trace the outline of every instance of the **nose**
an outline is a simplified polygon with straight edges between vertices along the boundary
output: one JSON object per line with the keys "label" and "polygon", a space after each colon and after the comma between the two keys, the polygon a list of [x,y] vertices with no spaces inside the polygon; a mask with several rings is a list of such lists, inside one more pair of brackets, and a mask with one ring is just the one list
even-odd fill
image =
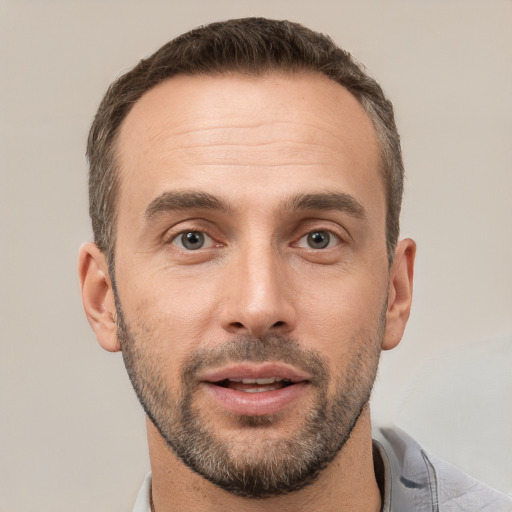
{"label": "nose", "polygon": [[271,333],[278,334],[290,333],[296,327],[296,312],[293,301],[293,291],[290,281],[286,278],[287,274],[284,263],[275,250],[271,247],[258,248],[253,245],[239,254],[231,261],[224,293],[224,299],[221,314],[222,327],[231,334],[249,334],[256,337]]}

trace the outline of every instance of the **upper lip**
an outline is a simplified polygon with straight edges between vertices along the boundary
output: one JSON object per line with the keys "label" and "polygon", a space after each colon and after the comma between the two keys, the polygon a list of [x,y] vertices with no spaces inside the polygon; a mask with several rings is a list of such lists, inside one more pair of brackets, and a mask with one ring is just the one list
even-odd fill
{"label": "upper lip", "polygon": [[219,368],[208,370],[203,373],[199,376],[199,381],[214,383],[229,379],[263,379],[274,378],[284,380],[288,380],[293,383],[307,381],[311,380],[311,377],[306,373],[284,363],[270,362],[256,364],[252,363],[238,363]]}

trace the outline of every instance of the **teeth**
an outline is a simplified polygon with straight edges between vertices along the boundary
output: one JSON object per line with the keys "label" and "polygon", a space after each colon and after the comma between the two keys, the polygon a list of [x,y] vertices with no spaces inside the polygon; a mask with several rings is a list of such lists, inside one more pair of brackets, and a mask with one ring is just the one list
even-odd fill
{"label": "teeth", "polygon": [[278,389],[279,388],[273,387],[266,387],[262,388],[251,388],[240,390],[242,391],[250,393],[255,393],[271,391]]}
{"label": "teeth", "polygon": [[229,378],[228,380],[232,382],[237,382],[245,384],[250,384],[265,385],[272,384],[276,382],[290,382],[290,380],[281,378],[273,377],[268,378],[261,378],[257,379],[243,378]]}
{"label": "teeth", "polygon": [[245,384],[253,384],[264,385],[271,384],[277,381],[282,380],[272,377],[271,378],[251,379],[242,379],[242,383]]}
{"label": "teeth", "polygon": [[260,378],[256,379],[252,378],[232,377],[219,382],[218,385],[229,388],[234,390],[252,393],[266,392],[281,389],[292,383],[290,379],[276,377]]}

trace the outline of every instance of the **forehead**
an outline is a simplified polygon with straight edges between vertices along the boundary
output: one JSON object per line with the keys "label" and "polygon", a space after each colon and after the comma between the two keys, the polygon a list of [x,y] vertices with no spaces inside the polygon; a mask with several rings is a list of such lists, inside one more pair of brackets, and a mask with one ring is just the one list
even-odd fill
{"label": "forehead", "polygon": [[146,92],[133,107],[123,122],[118,139],[117,158],[121,181],[120,214],[124,208],[133,208],[139,200],[141,208],[165,189],[192,187],[212,191],[238,191],[262,184],[266,185],[265,196],[282,194],[308,182],[316,182],[320,190],[338,183],[343,188],[357,188],[359,193],[384,195],[380,175],[380,153],[374,128],[366,113],[355,97],[343,87],[323,75],[315,73],[271,74],[258,77],[235,74],[225,74],[213,76],[176,76],[165,81]]}

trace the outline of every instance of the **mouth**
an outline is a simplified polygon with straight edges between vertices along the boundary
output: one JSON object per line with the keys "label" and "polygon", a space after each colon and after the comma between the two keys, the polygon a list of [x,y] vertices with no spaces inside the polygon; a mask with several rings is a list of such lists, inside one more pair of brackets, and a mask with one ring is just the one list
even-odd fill
{"label": "mouth", "polygon": [[255,379],[247,378],[228,378],[211,384],[213,384],[225,388],[248,393],[257,393],[273,391],[287,387],[293,384],[292,380],[276,377],[272,377],[268,378]]}
{"label": "mouth", "polygon": [[286,365],[273,363],[265,363],[257,365],[240,364],[210,372],[202,377],[201,383],[215,403],[225,410],[240,415],[262,416],[279,412],[285,409],[301,397],[305,392],[311,383],[308,375]]}

